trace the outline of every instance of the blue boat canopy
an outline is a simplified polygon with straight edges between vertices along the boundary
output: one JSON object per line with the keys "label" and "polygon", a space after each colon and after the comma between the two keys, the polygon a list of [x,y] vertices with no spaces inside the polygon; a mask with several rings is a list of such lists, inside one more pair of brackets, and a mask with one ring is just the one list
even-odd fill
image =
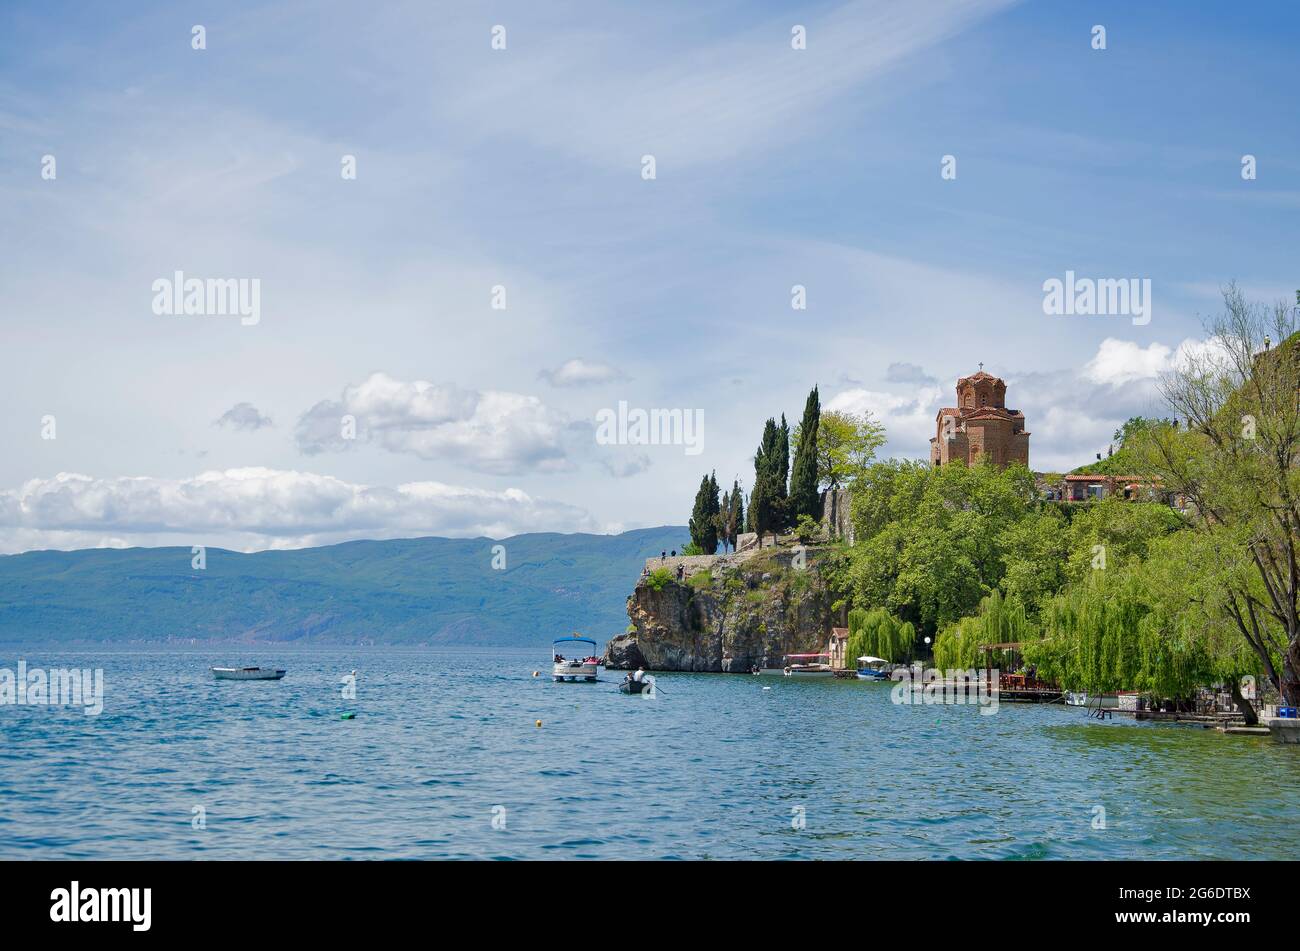
{"label": "blue boat canopy", "polygon": [[578,642],[590,644],[594,647],[597,646],[597,642],[591,639],[577,636],[568,636],[566,637],[558,638],[553,641],[553,645],[568,642]]}

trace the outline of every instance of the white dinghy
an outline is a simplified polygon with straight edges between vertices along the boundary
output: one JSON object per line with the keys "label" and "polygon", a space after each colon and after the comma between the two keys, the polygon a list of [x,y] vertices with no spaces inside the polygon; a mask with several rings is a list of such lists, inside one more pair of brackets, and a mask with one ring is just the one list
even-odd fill
{"label": "white dinghy", "polygon": [[237,668],[219,667],[212,667],[211,671],[215,679],[222,680],[279,680],[285,676],[287,670],[254,666]]}

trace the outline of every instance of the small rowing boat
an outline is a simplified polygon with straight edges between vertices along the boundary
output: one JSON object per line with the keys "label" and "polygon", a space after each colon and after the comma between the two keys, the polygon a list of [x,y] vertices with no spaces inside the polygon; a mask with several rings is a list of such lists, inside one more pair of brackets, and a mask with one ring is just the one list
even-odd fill
{"label": "small rowing boat", "polygon": [[253,666],[236,668],[216,667],[210,668],[214,678],[220,680],[281,680],[285,675],[287,670],[281,669]]}

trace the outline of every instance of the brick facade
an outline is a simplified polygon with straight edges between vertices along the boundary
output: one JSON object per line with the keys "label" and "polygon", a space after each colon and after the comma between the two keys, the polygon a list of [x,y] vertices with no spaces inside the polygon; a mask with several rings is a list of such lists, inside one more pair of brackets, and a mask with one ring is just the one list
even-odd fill
{"label": "brick facade", "polygon": [[931,464],[937,466],[959,460],[972,466],[982,454],[995,465],[1004,466],[1015,463],[1029,465],[1029,437],[1022,412],[1005,408],[1006,385],[1003,380],[981,370],[977,374],[959,379],[956,386],[957,406],[942,408],[936,416],[936,435],[931,438]]}

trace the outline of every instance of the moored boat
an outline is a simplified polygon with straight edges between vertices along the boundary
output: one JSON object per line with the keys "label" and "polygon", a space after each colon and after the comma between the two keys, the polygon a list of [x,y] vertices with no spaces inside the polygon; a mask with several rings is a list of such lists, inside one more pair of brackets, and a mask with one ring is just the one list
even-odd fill
{"label": "moored boat", "polygon": [[[596,653],[596,641],[574,635],[554,640],[552,644],[552,675],[555,682],[582,680],[588,682],[596,682],[600,660]],[[561,652],[561,645],[574,645],[573,649],[582,655],[568,659]],[[581,651],[578,645],[590,645],[590,652]]]}
{"label": "moored boat", "polygon": [[830,653],[807,653],[805,654],[790,654],[785,656],[786,664],[782,671],[785,676],[803,679],[818,678],[833,678],[835,674],[834,668],[820,658],[830,659]]}
{"label": "moored boat", "polygon": [[866,655],[857,658],[857,668],[856,675],[858,679],[867,680],[889,680],[890,676],[887,669],[889,662],[882,658]]}
{"label": "moored boat", "polygon": [[209,668],[215,679],[222,680],[281,680],[285,675],[287,670],[281,669],[253,666],[236,668],[216,667]]}

